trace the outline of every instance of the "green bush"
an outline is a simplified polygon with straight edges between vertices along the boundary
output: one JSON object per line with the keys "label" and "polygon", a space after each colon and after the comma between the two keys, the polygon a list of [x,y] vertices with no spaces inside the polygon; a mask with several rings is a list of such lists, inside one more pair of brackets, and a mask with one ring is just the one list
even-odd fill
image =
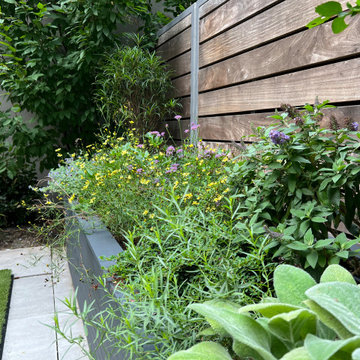
{"label": "green bush", "polygon": [[18,224],[22,224],[34,217],[34,213],[28,213],[26,207],[38,196],[28,185],[36,186],[36,179],[35,168],[32,159],[36,152],[33,146],[33,142],[37,132],[36,128],[31,129],[24,123],[22,118],[14,113],[8,112],[0,112],[0,226],[8,226]]}
{"label": "green bush", "polygon": [[[228,299],[242,303],[254,301],[269,291],[271,276],[274,266],[265,248],[269,240],[264,236],[254,236],[251,223],[245,230],[239,229],[238,209],[229,193],[224,165],[232,162],[229,156],[223,152],[201,146],[201,150],[190,144],[179,146],[167,145],[161,133],[155,131],[148,134],[142,143],[130,135],[131,141],[110,136],[104,140],[101,148],[89,148],[90,153],[66,160],[62,166],[49,174],[54,179],[50,185],[51,189],[69,197],[69,201],[79,211],[96,212],[127,250],[115,257],[116,263],[109,271],[125,295],[122,299],[114,299],[127,314],[126,320],[115,326],[119,315],[111,308],[86,323],[90,326],[95,326],[106,342],[111,339],[117,342],[116,351],[121,349],[129,354],[130,358],[163,359],[170,355],[173,351],[195,343],[199,323],[191,321],[186,306],[195,300],[200,301],[212,298]],[[106,323],[102,323],[101,317],[106,317]]]}
{"label": "green bush", "polygon": [[324,268],[327,264],[338,263],[341,259],[345,259],[354,254],[348,249],[359,240],[348,241],[345,235],[335,230],[342,221],[354,237],[359,236],[360,170],[358,164],[360,160],[358,124],[350,121],[347,129],[339,129],[334,118],[333,129],[324,129],[319,126],[322,115],[320,111],[327,103],[314,107],[308,105],[303,112],[287,106],[284,114],[272,116],[280,122],[268,128],[260,127],[256,135],[260,140],[245,149],[241,159],[231,171],[232,183],[238,194],[243,219],[256,217],[261,224],[271,228],[268,232],[273,239],[272,245],[276,251],[274,255],[297,260],[303,267]]}
{"label": "green bush", "polygon": [[[38,131],[39,136],[34,139],[34,143],[42,154],[41,164],[44,169],[54,167],[57,159],[52,150],[61,145],[66,151],[73,151],[79,138],[85,145],[96,141],[94,135],[101,121],[93,98],[95,78],[99,67],[105,59],[105,55],[113,50],[118,44],[122,43],[119,27],[129,24],[142,27],[145,38],[144,47],[153,48],[156,40],[156,30],[170,19],[160,12],[153,15],[151,2],[145,0],[119,1],[89,0],[79,1],[55,0],[50,2],[6,0],[1,2],[0,15],[0,83],[10,101],[33,114],[36,122],[39,126]],[[166,1],[171,8],[180,4],[180,1]]]}
{"label": "green bush", "polygon": [[139,135],[144,135],[149,131],[163,127],[162,121],[173,116],[175,111],[179,104],[173,99],[169,99],[172,88],[170,72],[160,58],[153,52],[147,51],[136,46],[120,48],[107,58],[106,62],[101,69],[96,81],[96,99],[100,110],[105,120],[105,126],[110,129],[123,130],[129,126],[134,127]]}
{"label": "green bush", "polygon": [[[189,307],[204,316],[211,326],[212,330],[206,333],[212,332],[226,338],[232,339],[232,346],[229,352],[219,344],[211,342],[203,342],[185,351],[181,351],[169,357],[169,360],[180,360],[184,359],[201,360],[208,358],[213,353],[210,359],[223,360],[228,360],[232,359],[229,353],[241,358],[250,358],[256,360],[292,360],[296,359],[307,360],[313,360],[358,359],[360,351],[360,319],[358,311],[360,304],[359,300],[360,290],[349,272],[337,265],[332,265],[327,268],[321,277],[320,284],[316,284],[315,280],[302,270],[288,265],[280,265],[274,272],[274,285],[277,298],[266,299],[258,304],[240,307],[233,304],[215,301],[202,304],[194,304]],[[259,314],[255,316],[250,313]]]}

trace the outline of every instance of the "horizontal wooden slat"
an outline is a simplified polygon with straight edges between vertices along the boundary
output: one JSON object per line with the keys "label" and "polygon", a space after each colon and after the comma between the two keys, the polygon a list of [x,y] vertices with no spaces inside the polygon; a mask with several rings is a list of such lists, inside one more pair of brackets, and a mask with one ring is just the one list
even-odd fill
{"label": "horizontal wooden slat", "polygon": [[280,0],[255,0],[247,1],[231,0],[226,2],[214,11],[200,21],[200,42],[203,42],[209,38],[242,21],[252,15],[273,4],[279,3]]}
{"label": "horizontal wooden slat", "polygon": [[[225,32],[206,42],[200,46],[200,67],[202,67],[230,56],[244,51],[298,30],[304,28],[308,22],[318,16],[315,12],[315,7],[324,1],[322,0],[287,0],[275,6],[253,18]],[[347,1],[340,1],[344,3]]]}
{"label": "horizontal wooden slat", "polygon": [[[310,30],[302,32],[269,44],[246,53],[242,54],[200,70],[199,75],[199,91],[204,91],[246,81],[275,73],[292,70],[298,68],[354,54],[355,55],[360,53],[360,17],[355,17],[349,19],[350,25],[348,29],[340,34],[334,35],[331,28],[331,22]],[[186,92],[188,90],[182,86],[181,88]]]}
{"label": "horizontal wooden slat", "polygon": [[170,67],[173,71],[174,73],[174,77],[180,76],[187,73],[190,73],[191,69],[191,55],[190,50],[182,55],[175,58],[169,61],[168,63]]}
{"label": "horizontal wooden slat", "polygon": [[159,36],[158,41],[158,46],[159,46],[167,41],[173,37],[186,29],[191,26],[191,15],[187,15],[184,19],[180,21],[163,34]]}
{"label": "horizontal wooden slat", "polygon": [[184,76],[183,76],[174,80],[173,82],[174,88],[174,93],[173,97],[180,97],[190,95],[191,85],[191,75],[189,74]]}
{"label": "horizontal wooden slat", "polygon": [[[199,94],[199,116],[233,113],[264,109],[270,109],[279,107],[281,103],[289,103],[293,105],[301,105],[314,102],[316,96],[319,96],[320,101],[327,100],[334,102],[340,102],[355,101],[359,99],[360,89],[360,57],[352,60],[322,66],[315,68],[244,84],[210,92]],[[184,114],[187,109],[184,107]]]}
{"label": "horizontal wooden slat", "polygon": [[157,50],[157,54],[162,57],[165,61],[175,57],[176,56],[183,53],[191,48],[191,28],[189,28],[172,38],[168,41],[159,46]]}
{"label": "horizontal wooden slat", "polygon": [[205,16],[214,9],[224,3],[228,1],[229,0],[210,0],[206,2],[201,6],[200,5],[199,14],[200,18],[204,17]]}
{"label": "horizontal wooden slat", "polygon": [[[242,140],[247,141],[255,141],[256,138],[249,136],[256,133],[255,129],[260,126],[268,126],[278,121],[269,117],[275,113],[275,112],[234,115],[199,118],[199,136],[203,139],[217,141],[238,141]],[[340,107],[333,109],[327,109],[321,110],[325,115],[319,125],[324,128],[330,128],[331,116],[335,117],[340,127],[342,128],[347,126],[347,121],[356,122],[360,123],[360,105],[353,105]],[[168,122],[170,132],[174,138],[179,139],[188,137],[184,130],[189,128],[190,120],[181,120],[182,132],[182,137],[180,137],[180,129],[177,121],[172,121]]]}

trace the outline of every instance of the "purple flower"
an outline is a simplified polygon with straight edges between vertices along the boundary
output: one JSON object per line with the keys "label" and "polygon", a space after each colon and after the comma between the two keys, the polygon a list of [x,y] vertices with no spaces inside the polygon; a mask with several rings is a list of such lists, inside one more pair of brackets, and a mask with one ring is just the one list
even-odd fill
{"label": "purple flower", "polygon": [[175,163],[171,165],[169,170],[166,171],[166,173],[172,173],[177,171],[178,169],[179,164]]}
{"label": "purple flower", "polygon": [[184,150],[180,148],[175,152],[178,153],[182,153],[183,151]]}
{"label": "purple flower", "polygon": [[159,163],[159,160],[155,159],[157,160],[154,160],[154,162],[155,164]]}
{"label": "purple flower", "polygon": [[161,134],[157,131],[151,131],[150,134],[152,135],[156,135],[156,137],[159,137],[164,136],[165,133],[163,131]]}
{"label": "purple flower", "polygon": [[276,130],[271,130],[269,134],[269,136],[272,142],[276,145],[281,145],[290,140],[290,137],[282,132],[280,132]]}
{"label": "purple flower", "polygon": [[187,129],[183,132],[188,133],[189,133],[189,131],[191,130]]}
{"label": "purple flower", "polygon": [[165,132],[161,132],[160,136],[164,136],[165,134]]}
{"label": "purple flower", "polygon": [[165,126],[165,128],[168,128],[169,124],[166,123]]}
{"label": "purple flower", "polygon": [[174,117],[176,120],[179,120],[183,117],[181,115],[177,115]]}
{"label": "purple flower", "polygon": [[144,170],[142,168],[138,168],[136,171],[136,173],[140,174],[143,173]]}
{"label": "purple flower", "polygon": [[129,169],[127,170],[133,170],[133,166],[131,165],[130,164],[127,168]]}
{"label": "purple flower", "polygon": [[191,125],[191,130],[195,130],[200,127],[200,125],[193,123]]}
{"label": "purple flower", "polygon": [[175,150],[174,146],[169,146],[166,150],[166,154],[167,156],[171,156]]}
{"label": "purple flower", "polygon": [[352,122],[351,124],[350,122],[349,129],[351,131],[358,131],[359,127],[359,124],[356,122]]}
{"label": "purple flower", "polygon": [[137,147],[139,148],[143,148],[144,146],[144,144],[138,144]]}

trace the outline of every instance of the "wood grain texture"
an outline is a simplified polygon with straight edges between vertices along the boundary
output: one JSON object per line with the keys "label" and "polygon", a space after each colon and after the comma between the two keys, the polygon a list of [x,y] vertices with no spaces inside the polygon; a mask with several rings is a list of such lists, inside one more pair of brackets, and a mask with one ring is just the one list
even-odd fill
{"label": "wood grain texture", "polygon": [[[223,116],[199,118],[199,125],[200,123],[199,134],[200,138],[215,141],[240,141],[242,140],[251,142],[256,141],[256,137],[250,135],[254,134],[256,127],[263,126],[268,126],[277,122],[276,119],[268,118],[275,113],[274,112],[248,114]],[[324,115],[323,119],[319,125],[324,128],[330,128],[330,122],[331,116],[334,116],[338,122],[340,127],[346,127],[348,121],[360,123],[360,105],[354,105],[350,106],[346,106],[333,109],[323,109]],[[183,131],[189,128],[190,120],[181,120],[182,131],[181,132],[177,121],[169,121],[169,131],[175,139],[185,139],[188,135]]]}
{"label": "wood grain texture", "polygon": [[[315,12],[315,7],[323,2],[323,0],[289,0],[281,3],[237,26],[204,43],[200,47],[200,68],[209,64],[244,51],[298,30],[304,28],[308,22],[318,16]],[[341,1],[343,4],[347,1]]]}
{"label": "wood grain texture", "polygon": [[249,1],[229,0],[208,15],[201,19],[200,24],[200,42],[203,42],[213,36],[238,23],[268,6],[279,2],[279,0],[253,0]]}
{"label": "wood grain texture", "polygon": [[159,36],[157,45],[159,46],[178,34],[191,26],[191,15],[189,15],[172,27],[166,32]]}
{"label": "wood grain texture", "polygon": [[184,31],[167,41],[157,48],[157,54],[163,58],[166,61],[177,56],[185,52],[191,48],[191,27]]}
{"label": "wood grain texture", "polygon": [[360,57],[352,60],[321,66],[315,68],[248,83],[205,93],[199,94],[199,116],[234,113],[264,109],[271,109],[279,107],[283,103],[289,103],[295,106],[302,105],[306,103],[313,103],[317,95],[321,101],[328,100],[335,102],[340,102],[355,101],[359,100],[360,88]]}
{"label": "wood grain texture", "polygon": [[[245,53],[207,67],[200,70],[199,75],[199,91],[209,90],[277,73],[292,70],[349,55],[356,55],[360,54],[360,17],[354,17],[349,21],[350,25],[349,28],[341,34],[334,35],[331,28],[331,22],[310,30],[299,33]],[[186,92],[188,89],[181,84],[182,91]]]}
{"label": "wood grain texture", "polygon": [[209,0],[201,6],[199,10],[199,14],[200,18],[204,17],[205,16],[214,9],[222,4],[227,2],[229,0]]}
{"label": "wood grain texture", "polygon": [[170,67],[173,71],[174,73],[174,77],[176,77],[180,76],[184,74],[190,73],[191,69],[191,52],[189,51],[169,61],[168,63]]}
{"label": "wood grain texture", "polygon": [[191,89],[191,75],[189,74],[173,80],[174,89],[174,93],[173,97],[181,97],[190,95]]}

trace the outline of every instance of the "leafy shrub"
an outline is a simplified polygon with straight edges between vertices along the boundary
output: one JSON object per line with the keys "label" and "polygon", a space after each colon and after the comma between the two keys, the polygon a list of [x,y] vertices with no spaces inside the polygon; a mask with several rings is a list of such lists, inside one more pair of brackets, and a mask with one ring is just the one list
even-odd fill
{"label": "leafy shrub", "polygon": [[[317,268],[346,259],[353,254],[349,249],[358,240],[348,241],[344,235],[335,230],[342,221],[352,235],[356,237],[359,235],[359,192],[360,176],[359,159],[358,124],[349,121],[348,129],[338,129],[333,118],[334,130],[320,128],[319,121],[322,117],[320,109],[327,106],[325,102],[315,108],[309,105],[301,112],[288,106],[283,114],[273,116],[279,123],[266,129],[260,126],[256,136],[261,139],[245,149],[240,161],[230,171],[233,185],[238,192],[240,213],[245,219],[256,216],[259,222],[270,227],[269,235],[274,239],[272,244],[277,251],[273,256],[282,256],[288,259],[296,253],[301,266]],[[334,236],[329,239],[329,232]]]}
{"label": "leafy shrub", "polygon": [[[161,121],[174,115],[178,103],[173,99],[169,99],[169,95],[172,89],[170,74],[162,60],[153,52],[148,51],[136,46],[120,48],[107,58],[106,62],[101,69],[96,82],[96,97],[98,105],[105,120],[105,125],[110,129],[124,127],[134,126],[139,135],[145,135],[148,131],[161,128]],[[130,120],[133,125],[129,124]]]}
{"label": "leafy shrub", "polygon": [[[205,316],[212,328],[212,332],[226,338],[232,339],[232,347],[229,352],[241,358],[250,358],[256,360],[273,360],[278,359],[287,360],[291,359],[312,360],[358,359],[360,351],[360,319],[358,311],[360,304],[359,300],[360,290],[351,275],[343,268],[337,265],[330,265],[322,275],[319,285],[303,270],[287,265],[280,265],[274,272],[274,285],[277,298],[266,299],[258,304],[241,307],[234,304],[215,301],[202,304],[193,304],[188,307]],[[219,344],[211,342],[203,342],[185,351],[181,351],[169,357],[169,360],[180,360],[185,359],[198,360],[207,358],[211,354],[211,359],[222,360],[228,360],[232,359],[228,351]],[[254,312],[260,316],[249,315]]]}
{"label": "leafy shrub", "polygon": [[[203,146],[199,149],[188,143],[178,147],[166,144],[162,134],[155,131],[148,134],[142,143],[130,133],[130,141],[108,135],[101,148],[88,148],[91,153],[64,161],[63,165],[49,174],[55,180],[49,185],[51,189],[69,197],[69,201],[78,209],[90,212],[91,207],[127,249],[116,258],[116,264],[109,270],[116,280],[118,289],[124,292],[124,298],[115,300],[127,314],[126,320],[115,326],[119,315],[110,308],[87,323],[91,326],[95,326],[106,342],[113,338],[119,343],[115,351],[122,349],[131,357],[164,359],[177,349],[194,344],[199,324],[193,321],[188,327],[189,314],[185,307],[196,299],[200,301],[212,298],[228,299],[242,303],[260,298],[265,293],[269,293],[270,279],[274,266],[265,248],[269,240],[264,236],[254,236],[251,223],[244,231],[239,229],[238,210],[232,197],[227,195],[229,191],[224,165],[231,163],[228,154]],[[101,321],[101,317],[106,317],[106,324]]]}
{"label": "leafy shrub", "polygon": [[[145,0],[119,1],[88,0],[80,1],[56,0],[46,3],[36,0],[23,1],[15,0],[5,0],[1,2],[0,17],[0,78],[1,86],[13,104],[18,104],[24,110],[31,112],[39,126],[38,130],[39,136],[35,138],[33,145],[42,150],[42,168],[50,168],[56,164],[56,157],[51,149],[61,146],[67,151],[73,151],[77,139],[82,139],[85,145],[95,141],[94,135],[101,119],[98,113],[93,99],[95,77],[105,55],[121,43],[121,33],[118,27],[128,24],[143,26],[143,31],[146,38],[145,46],[152,48],[155,43],[156,30],[171,19],[160,12],[153,14],[151,2]],[[171,8],[180,4],[180,1],[167,2]]]}
{"label": "leafy shrub", "polygon": [[25,125],[21,117],[8,112],[0,112],[0,226],[18,224],[22,224],[33,216],[33,214],[27,213],[25,204],[29,204],[38,196],[35,192],[29,188],[29,184],[35,186],[36,181],[35,166],[31,160],[34,153],[32,143],[36,134],[36,129],[31,129]]}

